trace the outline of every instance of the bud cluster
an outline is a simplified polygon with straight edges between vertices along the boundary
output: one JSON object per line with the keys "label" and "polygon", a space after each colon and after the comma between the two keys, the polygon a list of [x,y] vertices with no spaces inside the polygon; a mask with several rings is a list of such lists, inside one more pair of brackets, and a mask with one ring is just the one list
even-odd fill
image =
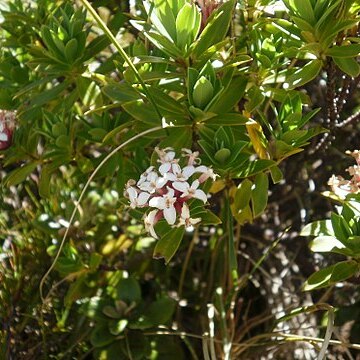
{"label": "bud cluster", "polygon": [[150,166],[140,177],[138,181],[130,179],[127,183],[125,190],[124,195],[129,198],[131,208],[148,208],[152,209],[145,216],[144,220],[145,228],[154,238],[158,238],[154,228],[155,224],[163,217],[170,226],[183,226],[190,228],[201,221],[201,218],[191,218],[188,202],[191,199],[199,199],[205,204],[207,201],[207,195],[204,191],[200,189],[200,185],[210,178],[214,180],[216,176],[211,168],[200,164],[199,153],[186,149],[182,149],[181,158],[176,158],[176,153],[169,147],[164,149],[154,148],[158,156],[159,167]]}
{"label": "bud cluster", "polygon": [[359,149],[354,151],[346,151],[346,154],[348,154],[355,158],[357,165],[351,166],[345,170],[350,174],[351,178],[350,180],[345,180],[342,176],[338,176],[332,175],[327,184],[330,185],[332,190],[338,197],[343,199],[349,194],[355,194],[360,193],[360,153]]}

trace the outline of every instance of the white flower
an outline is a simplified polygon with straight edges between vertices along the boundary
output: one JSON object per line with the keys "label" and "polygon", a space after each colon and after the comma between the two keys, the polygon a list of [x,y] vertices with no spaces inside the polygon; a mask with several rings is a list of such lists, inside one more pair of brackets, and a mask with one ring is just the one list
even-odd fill
{"label": "white flower", "polygon": [[145,172],[140,175],[140,178],[137,183],[137,186],[141,186],[140,185],[147,180],[148,175],[152,172],[153,172],[154,166],[150,166]]}
{"label": "white flower", "polygon": [[139,184],[138,185],[141,190],[148,192],[151,194],[155,192],[158,189],[162,189],[160,188],[164,187],[168,180],[164,177],[159,177],[157,173],[153,171],[152,171],[147,175],[146,180]]}
{"label": "white flower", "polygon": [[172,148],[169,147],[162,150],[155,147],[155,151],[158,153],[159,157],[158,163],[159,161],[162,165],[159,168],[159,172],[163,175],[171,170],[172,170],[173,166],[171,166],[177,164],[179,159],[175,159],[175,155],[176,155]]}
{"label": "white flower", "polygon": [[189,207],[184,203],[182,207],[179,223],[178,227],[184,225],[188,230],[193,228],[193,226],[201,221],[201,218],[196,218],[192,219],[190,216],[190,214]]}
{"label": "white flower", "polygon": [[201,163],[199,157],[198,159],[199,153],[198,151],[192,152],[190,149],[182,148],[183,153],[182,156],[187,157],[189,157],[188,161],[188,165],[192,165]]}
{"label": "white flower", "polygon": [[172,184],[174,188],[182,193],[181,197],[186,197],[195,198],[201,200],[205,203],[207,202],[207,197],[204,191],[199,189],[198,188],[200,184],[199,180],[194,180],[191,186],[186,182],[175,182]]}
{"label": "white flower", "polygon": [[165,178],[170,181],[184,181],[188,180],[188,178],[194,174],[195,170],[194,166],[187,166],[182,169],[181,168],[178,164],[172,164],[171,168],[172,172],[166,172],[164,175]]}
{"label": "white flower", "polygon": [[155,238],[156,239],[158,239],[158,237],[155,231],[154,227],[157,213],[158,213],[158,210],[151,210],[144,219],[144,222],[145,230],[149,232],[151,236]]}
{"label": "white flower", "polygon": [[339,176],[332,175],[328,182],[328,185],[330,185],[332,190],[339,198],[344,199],[347,197],[345,196],[351,193],[355,191],[352,190],[351,182]]}
{"label": "white flower", "polygon": [[176,219],[176,210],[174,206],[174,204],[177,200],[177,199],[174,195],[174,190],[168,187],[167,186],[168,191],[165,195],[157,197],[153,197],[149,202],[149,206],[152,207],[159,208],[157,209],[163,210],[163,214],[165,219],[168,223],[169,225],[173,225],[175,223]]}
{"label": "white flower", "polygon": [[146,204],[147,206],[147,201],[149,200],[150,194],[146,192],[140,192],[140,193],[133,187],[131,186],[127,188],[126,191],[129,197],[130,203],[130,207],[133,208],[140,207],[144,207]]}
{"label": "white flower", "polygon": [[210,178],[215,181],[217,175],[214,173],[213,169],[203,165],[202,165],[195,168],[195,173],[201,173],[201,174],[198,180],[201,183],[205,182],[208,178]]}

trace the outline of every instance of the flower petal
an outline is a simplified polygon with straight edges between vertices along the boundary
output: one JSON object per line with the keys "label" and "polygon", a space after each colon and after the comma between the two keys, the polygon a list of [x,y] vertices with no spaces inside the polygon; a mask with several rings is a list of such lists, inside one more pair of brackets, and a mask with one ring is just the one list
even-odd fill
{"label": "flower petal", "polygon": [[171,164],[168,162],[164,163],[159,167],[159,171],[163,176],[166,172],[167,174],[171,168]]}
{"label": "flower petal", "polygon": [[168,179],[165,177],[159,177],[156,181],[156,188],[159,189],[166,185],[166,183],[167,183],[169,179]]}
{"label": "flower petal", "polygon": [[130,187],[126,189],[126,191],[128,194],[129,198],[131,202],[135,201],[137,198],[138,194],[137,190],[133,187]]}
{"label": "flower petal", "polygon": [[195,173],[195,167],[193,165],[189,165],[189,166],[184,167],[182,171],[183,176],[187,179]]}
{"label": "flower petal", "polygon": [[165,220],[167,221],[169,225],[173,225],[175,223],[176,219],[176,211],[174,207],[172,206],[168,208],[165,208],[163,211],[163,212]]}
{"label": "flower petal", "polygon": [[195,190],[199,187],[199,183],[200,184],[198,180],[194,180],[191,186],[191,189]]}
{"label": "flower petal", "polygon": [[207,197],[204,191],[199,189],[197,190],[196,190],[193,196],[195,198],[201,200],[205,203],[207,202]]}
{"label": "flower petal", "polygon": [[150,199],[149,204],[150,207],[154,207],[162,210],[165,209],[166,205],[166,201],[164,197],[152,197],[154,198]]}
{"label": "flower petal", "polygon": [[189,208],[186,204],[187,203],[183,203],[182,209],[181,212],[181,218],[184,219],[184,220],[189,218],[190,217],[190,213]]}
{"label": "flower petal", "polygon": [[0,133],[0,141],[4,141],[2,142],[8,141],[8,135],[5,133]]}
{"label": "flower petal", "polygon": [[186,182],[182,182],[174,181],[172,185],[174,189],[175,189],[183,193],[188,193],[188,192],[190,185]]}
{"label": "flower petal", "polygon": [[146,192],[142,192],[138,195],[137,204],[138,202],[138,206],[142,206],[146,204],[150,196],[150,194]]}

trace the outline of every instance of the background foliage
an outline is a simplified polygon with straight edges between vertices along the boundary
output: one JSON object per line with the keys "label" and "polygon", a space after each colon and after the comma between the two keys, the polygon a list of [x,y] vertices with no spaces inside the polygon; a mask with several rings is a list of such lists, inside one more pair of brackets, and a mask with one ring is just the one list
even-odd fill
{"label": "background foliage", "polygon": [[[352,252],[322,256],[309,252],[307,239],[298,234],[309,221],[330,218],[331,201],[321,195],[332,173],[342,174],[348,162],[344,150],[358,148],[359,92],[359,2],[354,0],[214,1],[157,0],[149,1],[1,1],[0,109],[18,112],[11,146],[0,151],[1,166],[0,261],[0,353],[2,358],[41,359],[204,359],[314,358],[322,345],[313,338],[322,337],[334,308],[336,313],[329,359],[355,358],[359,348],[360,309],[357,273],[359,260]],[[180,248],[169,253],[166,235],[157,242],[144,231],[141,212],[130,210],[123,192],[127,179],[136,178],[155,160],[154,146],[198,149],[204,165],[211,166],[220,177],[208,187],[212,196],[202,215],[203,224],[176,240]],[[310,275],[328,265],[347,261],[353,271],[350,276],[338,276],[328,288],[304,293],[301,287]],[[142,132],[151,130],[115,153],[102,167],[97,167],[113,149]],[[69,222],[85,183],[96,170],[73,221]],[[152,258],[155,246],[164,250],[160,253],[170,264]],[[67,230],[64,248],[59,248]],[[44,278],[52,263],[55,268]]]}

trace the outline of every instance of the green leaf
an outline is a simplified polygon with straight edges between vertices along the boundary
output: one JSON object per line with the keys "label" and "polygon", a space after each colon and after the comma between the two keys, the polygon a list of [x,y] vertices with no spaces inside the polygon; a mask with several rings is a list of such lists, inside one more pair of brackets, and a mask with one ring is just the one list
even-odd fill
{"label": "green leaf", "polygon": [[215,116],[208,119],[202,121],[208,125],[229,126],[235,126],[244,125],[248,122],[248,118],[238,113],[230,113],[224,114],[220,113],[220,114]]}
{"label": "green leaf", "polygon": [[300,232],[300,236],[333,236],[335,235],[333,229],[331,220],[327,219],[329,220],[325,220],[315,221],[311,223],[306,225]]}
{"label": "green leaf", "polygon": [[328,267],[312,274],[305,283],[303,289],[307,291],[320,288],[329,286],[345,280],[354,275],[359,271],[359,263],[350,259],[349,261],[343,261],[336,264]]}
{"label": "green leaf", "polygon": [[69,40],[66,45],[65,48],[65,56],[67,60],[69,63],[73,63],[76,60],[78,48],[78,41],[74,38],[70,40]]}
{"label": "green leaf", "polygon": [[247,95],[248,101],[245,105],[246,111],[250,113],[251,113],[261,105],[265,99],[265,97],[263,94],[262,90],[257,86],[253,86],[248,90]]}
{"label": "green leaf", "polygon": [[109,330],[111,334],[116,336],[122,333],[125,329],[128,324],[128,320],[126,319],[122,319],[120,320],[113,320],[109,322]]}
{"label": "green leaf", "polygon": [[35,170],[38,164],[36,163],[28,163],[16,169],[11,172],[5,177],[4,182],[5,186],[14,186],[19,184],[25,181],[28,176]]}
{"label": "green leaf", "polygon": [[317,59],[308,62],[305,66],[298,69],[295,73],[288,77],[286,81],[288,85],[288,89],[293,89],[297,87],[299,87],[309,82],[315,78],[319,73],[322,68],[322,61]]}
{"label": "green leaf", "polygon": [[141,301],[141,290],[139,284],[135,279],[130,277],[131,278],[124,278],[120,280],[118,284],[116,289],[117,293],[117,298],[129,304],[133,303],[133,302],[137,303]]}
{"label": "green leaf", "polygon": [[197,59],[213,45],[223,40],[227,33],[229,28],[234,6],[235,0],[231,0],[226,2],[215,11],[208,20],[207,24],[204,29],[199,36],[198,41],[194,43],[193,54]]}
{"label": "green leaf", "polygon": [[178,128],[172,128],[170,126],[167,130],[168,134],[165,139],[160,142],[158,146],[161,148],[172,147],[175,149],[187,148],[191,148],[192,142],[192,128],[188,126],[186,127],[182,127],[180,132]]}
{"label": "green leaf", "polygon": [[342,216],[335,213],[331,213],[331,222],[335,237],[339,240],[346,245],[348,241],[348,239],[352,234],[350,227]]}
{"label": "green leaf", "polygon": [[115,338],[109,331],[108,326],[107,324],[103,324],[98,326],[93,330],[91,334],[90,339],[91,344],[95,347],[102,347],[111,344],[115,339]]}
{"label": "green leaf", "polygon": [[283,178],[283,174],[279,167],[278,166],[274,166],[270,168],[270,172],[273,183],[276,184],[280,182]]}
{"label": "green leaf", "polygon": [[200,29],[201,20],[201,16],[198,11],[196,5],[194,4],[185,3],[183,7],[180,10],[177,16],[176,21],[176,30],[177,36],[176,43],[179,48],[186,51],[187,46],[191,44],[197,35]]}
{"label": "green leaf", "polygon": [[208,111],[219,114],[223,114],[233,110],[234,106],[241,100],[245,92],[246,86],[248,81],[246,77],[239,76],[234,78],[233,78],[229,85],[220,95],[215,102],[211,104],[207,110]]}
{"label": "green leaf", "polygon": [[36,95],[32,96],[31,100],[30,102],[32,106],[41,106],[55,99],[59,99],[60,94],[66,89],[68,85],[66,81],[63,81],[63,82],[55,86]]}
{"label": "green leaf", "polygon": [[325,236],[319,236],[314,239],[309,245],[310,249],[314,252],[331,252],[337,249],[344,249],[345,247],[341,242],[334,237],[333,236],[329,236],[323,235]]}
{"label": "green leaf", "polygon": [[160,239],[157,243],[155,247],[153,257],[156,259],[164,258],[167,265],[176,252],[181,242],[185,232],[184,226],[180,226],[182,227],[173,228]]}
{"label": "green leaf", "polygon": [[269,184],[268,177],[265,173],[261,172],[255,176],[254,187],[252,187],[251,196],[252,202],[253,216],[254,218],[260,215],[265,209],[267,205],[268,197],[268,188]]}
{"label": "green leaf", "polygon": [[153,0],[154,7],[155,8],[151,10],[150,19],[158,29],[163,36],[170,35],[170,38],[176,43],[176,30],[175,15],[171,6],[173,1]]}
{"label": "green leaf", "polygon": [[357,57],[360,53],[360,44],[349,44],[351,45],[338,46],[334,46],[330,48],[326,51],[326,55],[329,56],[340,58]]}
{"label": "green leaf", "polygon": [[360,66],[356,60],[357,59],[352,58],[334,57],[333,58],[333,59],[336,65],[345,73],[351,76],[352,77],[357,77],[360,73]]}
{"label": "green leaf", "polygon": [[133,87],[126,83],[119,83],[115,84],[111,84],[107,85],[102,88],[102,92],[113,101],[118,101],[116,102],[123,103],[138,100],[140,96],[140,95]]}
{"label": "green leaf", "polygon": [[234,214],[237,213],[245,208],[249,203],[251,196],[251,189],[253,185],[253,183],[248,179],[244,179],[239,185],[237,188],[231,207]]}
{"label": "green leaf", "polygon": [[53,172],[53,170],[47,165],[46,165],[42,167],[39,180],[39,185],[38,187],[39,191],[39,195],[44,198],[46,198],[50,196],[50,192],[51,176]]}
{"label": "green leaf", "polygon": [[175,310],[176,302],[172,299],[164,297],[150,304],[145,311],[143,317],[141,321],[139,321],[139,325],[143,328],[150,327],[154,327],[162,325],[166,325],[171,318]]}
{"label": "green leaf", "polygon": [[191,216],[192,218],[196,218],[200,217],[201,219],[200,225],[214,225],[221,224],[221,219],[217,216],[211,211],[203,208],[204,207],[199,207],[199,209],[195,209],[194,211],[191,211]]}
{"label": "green leaf", "polygon": [[311,4],[310,0],[292,0],[293,8],[296,12],[298,16],[304,19],[309,23],[314,26],[316,22],[314,11]]}
{"label": "green leaf", "polygon": [[247,161],[242,167],[242,168],[236,175],[237,178],[243,178],[255,175],[260,172],[267,170],[273,166],[276,165],[276,162],[272,160],[262,159],[257,159],[259,160],[251,161]]}

